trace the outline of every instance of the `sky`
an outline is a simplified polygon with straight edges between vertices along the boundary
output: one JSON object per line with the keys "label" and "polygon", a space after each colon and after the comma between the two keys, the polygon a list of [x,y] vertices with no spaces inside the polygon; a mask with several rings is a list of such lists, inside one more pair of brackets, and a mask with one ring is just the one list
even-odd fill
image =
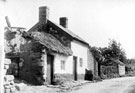
{"label": "sky", "polygon": [[[32,26],[38,22],[38,11],[40,6],[48,6],[49,8],[49,19],[53,22],[59,24],[59,18],[62,17],[67,17],[68,19],[68,29],[78,35],[90,44],[90,46],[105,47],[109,46],[108,45],[109,39],[114,39],[118,42],[121,43],[122,47],[125,51],[128,58],[135,58],[135,41],[134,43],[135,37],[134,38],[135,32],[135,1],[131,0],[1,0],[0,3],[0,21],[1,19],[0,28],[0,34],[2,34],[2,31],[6,25],[5,18],[3,17],[8,16],[11,24],[11,26],[21,27],[25,27],[28,31]],[[3,41],[1,40],[0,40],[1,43]]]}

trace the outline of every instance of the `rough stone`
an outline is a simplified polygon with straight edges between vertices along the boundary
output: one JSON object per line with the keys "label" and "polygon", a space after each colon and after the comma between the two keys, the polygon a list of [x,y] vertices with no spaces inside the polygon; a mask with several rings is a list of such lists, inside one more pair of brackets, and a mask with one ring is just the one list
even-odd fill
{"label": "rough stone", "polygon": [[12,81],[11,80],[10,85],[14,85],[14,81]]}
{"label": "rough stone", "polygon": [[13,93],[17,90],[15,89],[17,88],[13,87],[9,90],[11,90],[11,93]]}
{"label": "rough stone", "polygon": [[4,78],[5,81],[9,81],[9,82],[14,80],[14,76],[12,75],[6,75]]}
{"label": "rough stone", "polygon": [[4,65],[4,69],[9,69],[9,65]]}
{"label": "rough stone", "polygon": [[10,90],[11,89],[5,89],[5,92],[3,93],[11,93]]}
{"label": "rough stone", "polygon": [[11,60],[9,59],[5,59],[4,62],[4,64],[8,65],[11,64]]}
{"label": "rough stone", "polygon": [[11,87],[11,85],[7,84],[5,85],[4,86],[5,89],[10,89]]}
{"label": "rough stone", "polygon": [[6,85],[10,85],[10,82],[5,82],[5,80],[3,84]]}
{"label": "rough stone", "polygon": [[21,90],[20,87],[21,86],[15,85],[15,87],[19,92]]}
{"label": "rough stone", "polygon": [[3,71],[4,76],[5,74],[6,76],[7,71],[5,68]]}

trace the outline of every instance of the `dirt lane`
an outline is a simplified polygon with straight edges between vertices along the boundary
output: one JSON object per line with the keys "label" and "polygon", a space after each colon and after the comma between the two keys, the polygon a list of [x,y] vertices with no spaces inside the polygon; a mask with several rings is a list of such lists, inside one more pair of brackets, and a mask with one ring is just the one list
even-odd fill
{"label": "dirt lane", "polygon": [[70,92],[71,93],[135,93],[134,89],[135,87],[135,77],[125,77],[121,78],[117,78],[108,80],[104,80],[101,82],[86,84],[88,85],[83,86],[83,88],[79,90]]}

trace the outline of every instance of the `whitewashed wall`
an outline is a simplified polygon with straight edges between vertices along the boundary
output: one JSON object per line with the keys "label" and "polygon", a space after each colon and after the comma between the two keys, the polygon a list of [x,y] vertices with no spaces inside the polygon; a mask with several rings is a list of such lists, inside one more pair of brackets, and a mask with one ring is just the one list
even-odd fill
{"label": "whitewashed wall", "polygon": [[[72,74],[73,70],[73,63],[72,56],[65,56],[57,54],[55,54],[54,63],[54,73],[63,74]],[[65,70],[61,70],[61,60],[65,61]]]}
{"label": "whitewashed wall", "polygon": [[95,68],[94,70],[95,66],[94,68],[94,58],[91,52],[90,51],[89,49],[88,52],[88,64],[87,62],[88,66],[87,64],[88,70],[94,71],[92,72],[94,73]]}
{"label": "whitewashed wall", "polygon": [[46,50],[41,51],[45,53],[43,54],[42,55],[41,59],[44,60],[44,64],[43,71],[44,73],[43,78],[46,79],[47,77],[47,55]]}
{"label": "whitewashed wall", "polygon": [[125,75],[125,64],[124,66],[118,65],[119,73],[120,76]]}
{"label": "whitewashed wall", "polygon": [[[94,61],[91,53],[89,53],[88,47],[85,45],[77,41],[73,41],[72,43],[71,41],[71,48],[73,52],[73,55],[71,56],[65,56],[57,54],[55,54],[54,61],[54,73],[65,74],[72,74],[73,72],[73,56],[76,56],[77,58],[77,70],[78,74],[85,74],[85,69],[94,70]],[[61,70],[61,60],[64,60],[65,62],[65,70]],[[83,65],[81,68],[80,65],[79,59],[82,58],[83,60]]]}
{"label": "whitewashed wall", "polygon": [[[75,41],[71,42],[71,48],[73,52],[73,56],[77,56],[77,70],[78,74],[85,74],[85,69],[89,67],[87,67],[88,57],[88,47],[87,46],[82,44],[82,43],[79,42],[74,40]],[[83,67],[80,67],[80,64],[79,59],[82,58],[83,60]]]}

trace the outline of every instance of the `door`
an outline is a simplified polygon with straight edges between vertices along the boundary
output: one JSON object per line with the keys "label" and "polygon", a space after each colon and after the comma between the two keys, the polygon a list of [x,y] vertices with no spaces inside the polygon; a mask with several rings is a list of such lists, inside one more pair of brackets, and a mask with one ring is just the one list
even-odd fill
{"label": "door", "polygon": [[75,56],[73,56],[73,74],[74,80],[77,80],[77,57]]}
{"label": "door", "polygon": [[52,55],[47,55],[47,82],[48,84],[52,84],[54,76],[54,56]]}

